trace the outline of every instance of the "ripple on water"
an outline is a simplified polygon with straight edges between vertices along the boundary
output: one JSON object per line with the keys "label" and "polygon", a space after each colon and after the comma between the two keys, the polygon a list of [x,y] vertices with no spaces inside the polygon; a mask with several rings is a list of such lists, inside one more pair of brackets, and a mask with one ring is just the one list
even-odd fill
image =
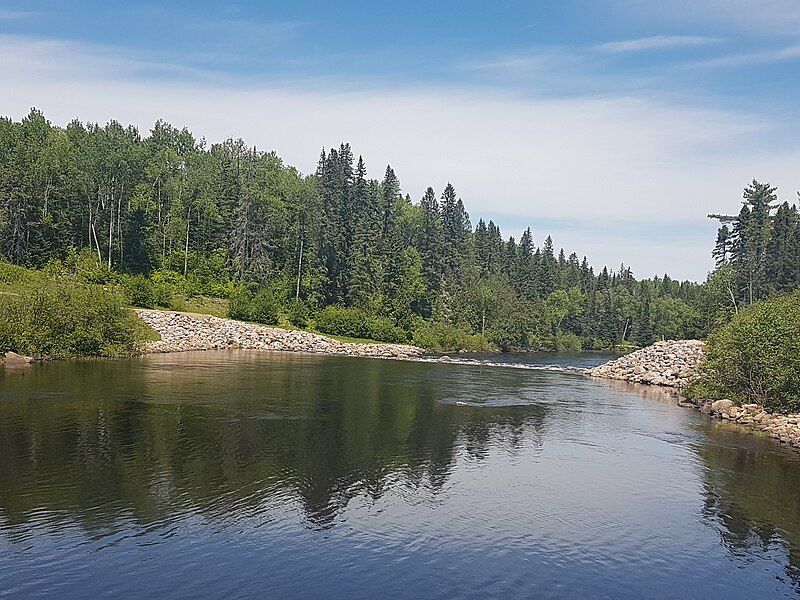
{"label": "ripple on water", "polygon": [[133,361],[42,365],[23,378],[0,379],[0,593],[15,597],[252,597],[271,593],[281,598],[338,597],[514,598],[519,597],[789,597],[797,591],[800,524],[799,461],[779,447],[716,425],[701,415],[675,407],[671,396],[591,380],[546,368],[503,368],[492,365],[384,361],[232,352],[191,357],[154,357]]}

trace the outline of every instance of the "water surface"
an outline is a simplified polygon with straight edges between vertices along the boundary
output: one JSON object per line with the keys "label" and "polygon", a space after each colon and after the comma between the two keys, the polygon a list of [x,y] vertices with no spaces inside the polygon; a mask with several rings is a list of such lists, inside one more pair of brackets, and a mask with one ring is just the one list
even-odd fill
{"label": "water surface", "polygon": [[409,362],[264,352],[228,351],[150,356],[132,360],[52,363],[0,376],[0,597],[19,598],[245,598],[527,598],[584,597],[607,598],[746,598],[793,597],[800,581],[800,455],[767,440],[676,406],[670,393],[590,380],[574,373],[469,365]]}

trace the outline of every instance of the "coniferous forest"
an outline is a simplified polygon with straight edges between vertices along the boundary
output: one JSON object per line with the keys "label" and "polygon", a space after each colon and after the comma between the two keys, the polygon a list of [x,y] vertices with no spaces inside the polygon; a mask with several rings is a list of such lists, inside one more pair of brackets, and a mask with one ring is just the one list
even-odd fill
{"label": "coniferous forest", "polygon": [[20,122],[0,118],[0,254],[5,261],[30,268],[63,268],[95,283],[122,285],[133,304],[171,306],[177,297],[215,297],[230,300],[230,316],[305,326],[315,322],[319,330],[350,335],[346,322],[376,323],[363,337],[414,342],[436,349],[497,347],[501,349],[604,348],[622,344],[648,344],[658,339],[698,337],[745,305],[777,292],[795,289],[800,281],[800,219],[796,205],[776,204],[775,187],[754,181],[746,190],[739,215],[711,215],[722,221],[714,253],[719,265],[704,284],[675,281],[667,275],[637,280],[629,268],[594,268],[587,258],[570,249],[555,248],[548,234],[527,228],[519,239],[504,235],[493,222],[470,216],[453,183],[438,191],[429,187],[419,199],[404,193],[398,175],[387,165],[378,180],[368,174],[366,161],[345,143],[321,152],[315,174],[302,174],[275,155],[233,139],[211,144],[159,120],[147,134],[113,120],[104,126],[73,121],[63,128],[53,125],[36,109]]}

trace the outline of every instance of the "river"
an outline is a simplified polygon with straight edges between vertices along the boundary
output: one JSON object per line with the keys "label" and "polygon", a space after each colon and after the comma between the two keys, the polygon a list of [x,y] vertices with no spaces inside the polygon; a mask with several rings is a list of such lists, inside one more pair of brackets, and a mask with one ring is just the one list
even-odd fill
{"label": "river", "polygon": [[244,351],[150,355],[130,360],[54,362],[0,374],[0,598],[688,598],[793,598],[800,589],[800,453],[677,405],[669,391],[587,379],[569,369],[603,362],[605,355],[543,355],[513,359],[531,366],[563,364],[565,371]]}

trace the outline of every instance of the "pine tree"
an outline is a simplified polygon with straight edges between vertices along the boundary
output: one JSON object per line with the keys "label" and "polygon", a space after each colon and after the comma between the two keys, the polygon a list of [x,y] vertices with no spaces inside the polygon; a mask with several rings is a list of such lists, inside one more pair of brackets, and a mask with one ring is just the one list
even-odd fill
{"label": "pine tree", "polygon": [[771,235],[766,251],[765,264],[765,276],[770,289],[776,291],[790,291],[796,289],[800,283],[800,218],[796,207],[790,207],[789,202],[784,202],[778,209],[774,217]]}
{"label": "pine tree", "polygon": [[442,286],[443,234],[443,226],[438,201],[432,188],[428,187],[420,202],[421,212],[421,217],[419,243],[419,252],[422,265],[422,273],[428,292],[424,309],[424,316],[431,316],[433,308]]}
{"label": "pine tree", "polygon": [[732,236],[731,232],[726,224],[723,224],[718,231],[716,243],[712,255],[715,259],[717,267],[728,263],[729,257],[731,250]]}

